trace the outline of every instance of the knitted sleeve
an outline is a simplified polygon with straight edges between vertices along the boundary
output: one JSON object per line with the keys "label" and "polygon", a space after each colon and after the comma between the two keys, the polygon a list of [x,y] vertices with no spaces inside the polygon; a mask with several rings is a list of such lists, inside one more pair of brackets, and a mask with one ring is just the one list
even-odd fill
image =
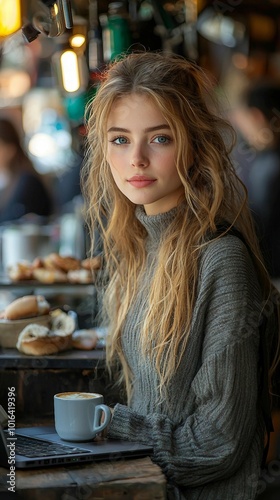
{"label": "knitted sleeve", "polygon": [[[198,294],[198,300],[205,315],[201,364],[191,384],[191,391],[194,403],[192,411],[176,424],[165,415],[157,413],[142,415],[123,405],[116,405],[108,436],[153,444],[154,450],[153,460],[161,467],[169,480],[183,486],[196,486],[229,477],[239,468],[246,458],[256,431],[257,419],[257,393],[258,327],[260,307],[260,291],[251,260],[243,243],[233,236],[223,237],[221,242],[212,242],[205,253],[201,267],[201,281]],[[178,398],[191,396],[178,394]]]}

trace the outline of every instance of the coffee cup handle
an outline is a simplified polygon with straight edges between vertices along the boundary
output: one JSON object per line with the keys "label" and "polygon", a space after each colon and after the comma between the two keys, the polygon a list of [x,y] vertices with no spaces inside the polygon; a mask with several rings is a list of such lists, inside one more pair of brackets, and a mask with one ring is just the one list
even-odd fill
{"label": "coffee cup handle", "polygon": [[[106,426],[110,423],[111,419],[111,411],[110,409],[107,405],[101,404],[97,406],[96,405],[94,420],[94,431],[96,432],[100,432],[105,429]],[[104,412],[104,421],[100,424],[102,412]]]}

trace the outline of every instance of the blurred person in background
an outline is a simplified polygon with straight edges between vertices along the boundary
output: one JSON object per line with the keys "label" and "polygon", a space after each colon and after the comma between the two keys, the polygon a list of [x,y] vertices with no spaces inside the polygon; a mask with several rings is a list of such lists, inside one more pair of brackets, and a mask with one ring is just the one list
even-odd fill
{"label": "blurred person in background", "polygon": [[10,120],[0,117],[0,224],[7,222],[16,220],[28,214],[34,214],[45,217],[52,215],[53,211],[52,197],[39,173],[35,169],[30,159],[29,159],[22,146],[20,136],[16,128]]}
{"label": "blurred person in background", "polygon": [[241,135],[233,154],[235,164],[238,175],[244,183],[248,191],[248,200],[255,222],[264,258],[272,279],[280,279],[280,223],[279,219],[280,205],[280,83],[267,81],[256,81],[249,84],[240,96],[239,104],[232,114],[232,121]]}

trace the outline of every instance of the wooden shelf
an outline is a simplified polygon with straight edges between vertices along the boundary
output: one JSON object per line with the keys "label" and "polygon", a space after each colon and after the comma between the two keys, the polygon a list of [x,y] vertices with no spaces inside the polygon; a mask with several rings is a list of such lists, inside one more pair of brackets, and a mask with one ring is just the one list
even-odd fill
{"label": "wooden shelf", "polygon": [[0,275],[0,290],[5,290],[9,291],[19,289],[28,289],[32,290],[37,289],[41,289],[59,291],[66,291],[64,292],[74,291],[87,290],[94,287],[94,283],[72,283],[68,282],[54,283],[42,283],[38,281],[32,280],[19,281],[15,282],[11,280],[6,275]]}

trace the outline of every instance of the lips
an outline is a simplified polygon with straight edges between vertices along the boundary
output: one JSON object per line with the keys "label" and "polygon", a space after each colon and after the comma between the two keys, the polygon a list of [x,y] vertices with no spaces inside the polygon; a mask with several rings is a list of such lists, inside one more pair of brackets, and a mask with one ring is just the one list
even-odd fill
{"label": "lips", "polygon": [[152,184],[157,180],[146,176],[134,176],[129,179],[128,180],[128,181],[133,187],[140,188],[146,187]]}

